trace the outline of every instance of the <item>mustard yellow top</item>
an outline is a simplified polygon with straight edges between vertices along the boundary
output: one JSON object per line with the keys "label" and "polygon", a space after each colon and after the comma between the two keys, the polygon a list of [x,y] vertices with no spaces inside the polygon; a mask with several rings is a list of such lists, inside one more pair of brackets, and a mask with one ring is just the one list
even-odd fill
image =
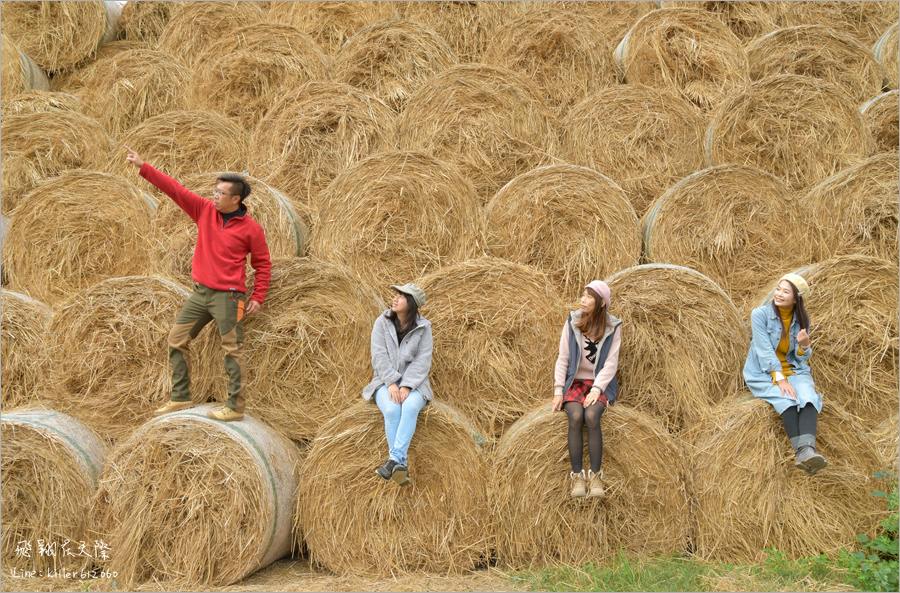
{"label": "mustard yellow top", "polygon": [[[776,350],[776,354],[782,365],[782,374],[785,378],[793,374],[792,367],[787,361],[786,357],[790,346],[789,331],[793,318],[793,308],[786,308],[778,307],[785,330],[782,335]],[[798,346],[798,354],[802,356],[803,352],[802,347]],[[778,383],[775,379],[775,374],[773,371],[773,383]]]}

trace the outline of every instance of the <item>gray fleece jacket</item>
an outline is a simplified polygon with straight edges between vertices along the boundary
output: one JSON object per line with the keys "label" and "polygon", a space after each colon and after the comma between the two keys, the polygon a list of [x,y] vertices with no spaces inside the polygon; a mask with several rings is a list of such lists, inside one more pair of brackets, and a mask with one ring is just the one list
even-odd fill
{"label": "gray fleece jacket", "polygon": [[396,382],[399,387],[408,387],[412,390],[418,390],[426,401],[432,401],[433,395],[430,386],[428,374],[431,368],[433,345],[431,323],[421,316],[417,316],[416,325],[408,333],[401,344],[399,344],[394,324],[386,315],[391,311],[387,309],[374,323],[371,338],[371,349],[372,365],[374,370],[372,382],[365,387],[362,395],[365,400],[371,400],[375,392],[383,385],[390,385]]}

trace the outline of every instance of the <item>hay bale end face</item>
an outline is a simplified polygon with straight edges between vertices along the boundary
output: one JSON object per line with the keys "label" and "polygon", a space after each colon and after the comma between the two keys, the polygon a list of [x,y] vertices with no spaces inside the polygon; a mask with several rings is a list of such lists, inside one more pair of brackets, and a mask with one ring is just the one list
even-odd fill
{"label": "hay bale end face", "polygon": [[814,25],[826,25],[838,32],[852,36],[867,46],[871,46],[887,28],[900,19],[900,8],[896,2],[888,1],[854,1],[799,2],[785,2],[786,9],[784,17],[785,26]]}
{"label": "hay bale end face", "polygon": [[151,579],[191,588],[228,586],[290,553],[293,497],[297,486],[300,454],[295,444],[248,414],[240,423],[224,423],[206,418],[205,413],[217,406],[210,404],[149,421],[111,452],[91,508],[96,530],[114,551],[107,565],[127,587]]}
{"label": "hay bale end face", "polygon": [[393,2],[352,1],[332,2],[309,1],[305,2],[285,1],[272,1],[267,13],[267,21],[293,26],[307,34],[312,36],[328,57],[333,56],[351,36],[371,23],[384,19],[390,19],[396,16]]}
{"label": "hay bale end face", "polygon": [[26,296],[12,291],[2,290],[0,296],[0,347],[3,351],[0,355],[0,404],[5,408],[28,404],[33,397],[34,390],[44,373],[41,361],[43,350],[42,343],[46,334],[52,313],[51,309],[42,303]]}
{"label": "hay bale end face", "polygon": [[432,402],[420,412],[408,456],[412,485],[402,488],[392,481],[385,481],[373,472],[388,456],[383,416],[374,403],[359,403],[324,425],[313,442],[302,468],[297,503],[295,526],[309,552],[311,563],[339,574],[373,574],[381,576],[410,572],[457,572],[470,570],[487,561],[489,553],[489,516],[485,458],[479,448],[482,439],[470,427],[463,415],[438,402]]}
{"label": "hay bale end face", "polygon": [[779,28],[786,8],[786,2],[774,0],[762,1],[731,1],[727,2],[713,1],[661,1],[661,8],[698,8],[713,14],[723,22],[742,43],[746,43],[756,38],[767,34]]}
{"label": "hay bale end face", "polygon": [[866,103],[861,109],[864,118],[869,127],[876,145],[875,152],[900,152],[900,111],[900,90],[894,90],[878,96]]}
{"label": "hay bale end face", "polygon": [[206,49],[231,35],[240,28],[264,22],[264,11],[257,2],[235,1],[189,1],[174,5],[168,21],[160,34],[156,49],[170,55],[192,67]]}
{"label": "hay bale end face", "polygon": [[547,7],[551,7],[561,11],[592,19],[591,28],[595,30],[599,36],[616,44],[642,16],[658,8],[658,1],[616,1],[612,2],[598,1],[558,1],[542,0],[533,2],[526,2],[528,11],[540,11]]}
{"label": "hay bale end face", "polygon": [[884,88],[896,90],[900,87],[900,48],[900,24],[894,23],[878,40],[873,47],[873,51],[876,59],[882,68]]}
{"label": "hay bale end face", "polygon": [[126,2],[122,9],[121,16],[118,23],[121,39],[137,41],[155,45],[171,17],[174,10],[180,3],[169,0],[163,1],[140,0]]}
{"label": "hay bale end face", "polygon": [[135,50],[153,50],[148,44],[139,41],[125,40],[119,40],[103,44],[97,52],[88,59],[74,67],[62,71],[54,72],[50,81],[52,91],[78,94],[84,90],[85,79],[93,73],[93,67],[97,62],[124,52]]}

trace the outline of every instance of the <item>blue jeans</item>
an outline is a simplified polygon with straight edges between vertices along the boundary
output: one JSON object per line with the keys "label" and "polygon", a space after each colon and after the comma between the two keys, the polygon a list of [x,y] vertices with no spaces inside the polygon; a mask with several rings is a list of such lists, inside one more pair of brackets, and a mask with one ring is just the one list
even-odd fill
{"label": "blue jeans", "polygon": [[387,385],[383,385],[375,392],[375,400],[385,419],[385,429],[388,445],[390,450],[389,457],[398,463],[406,465],[407,461],[407,454],[416,426],[418,414],[427,402],[418,390],[412,390],[401,405],[391,401]]}

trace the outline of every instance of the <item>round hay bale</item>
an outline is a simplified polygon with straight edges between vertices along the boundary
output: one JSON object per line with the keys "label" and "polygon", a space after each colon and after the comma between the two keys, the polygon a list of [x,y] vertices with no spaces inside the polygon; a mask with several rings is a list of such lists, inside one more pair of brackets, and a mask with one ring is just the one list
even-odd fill
{"label": "round hay bale", "polygon": [[873,472],[884,468],[884,462],[873,441],[860,428],[860,421],[834,401],[846,399],[836,395],[827,401],[818,417],[817,449],[829,461],[829,466],[811,478],[794,466],[795,456],[784,430],[780,417],[767,402],[751,397],[732,399],[721,404],[713,414],[703,420],[695,441],[691,460],[693,479],[694,554],[704,559],[725,562],[762,562],[766,549],[776,549],[793,558],[835,552],[844,547],[856,547],[859,533],[872,533],[883,516],[879,500],[870,496],[870,492],[881,487],[872,477]]}
{"label": "round hay bale", "polygon": [[587,1],[583,0],[569,1],[560,1],[538,0],[525,2],[529,10],[541,11],[546,7],[552,7],[564,12],[592,19],[591,28],[595,30],[601,38],[609,40],[614,43],[621,39],[636,22],[644,15],[658,8],[658,1]]}
{"label": "round hay bale", "polygon": [[484,213],[484,244],[491,255],[529,266],[544,272],[566,298],[580,296],[583,287],[593,279],[602,278],[639,263],[641,247],[640,229],[637,217],[623,190],[607,177],[591,169],[574,165],[549,165],[521,174],[503,187],[489,202]]}
{"label": "round hay bale", "polygon": [[295,514],[295,528],[308,550],[311,563],[341,575],[364,574],[386,577],[399,572],[458,572],[472,570],[487,561],[489,553],[489,522],[487,465],[478,447],[484,440],[472,430],[462,414],[438,401],[426,406],[419,415],[408,456],[413,483],[405,489],[383,480],[372,471],[388,457],[383,416],[374,403],[359,403],[323,425],[310,448],[302,469]]}
{"label": "round hay bale", "polygon": [[0,344],[2,351],[0,359],[0,403],[5,408],[27,404],[32,398],[34,389],[43,375],[43,366],[41,362],[43,351],[42,344],[52,313],[49,307],[25,295],[7,290],[1,290],[0,295]]}
{"label": "round hay bale", "polygon": [[74,67],[61,71],[54,72],[50,82],[51,90],[58,92],[65,92],[73,94],[79,94],[85,90],[85,79],[92,74],[94,65],[99,61],[116,55],[123,52],[134,50],[147,50],[151,49],[146,43],[132,40],[119,40],[103,44],[94,55]]}
{"label": "round hay bale", "polygon": [[659,417],[673,433],[691,427],[727,394],[734,393],[743,382],[741,373],[750,339],[740,314],[727,294],[708,277],[688,268],[665,264],[645,264],[621,271],[607,280],[612,292],[612,313],[623,320],[623,336],[618,369],[619,392],[617,400]]}
{"label": "round hay bale", "polygon": [[[134,149],[158,169],[177,179],[184,178],[193,174],[219,170],[243,170],[247,169],[248,147],[248,135],[236,122],[223,116],[205,111],[183,110],[164,113],[150,118],[128,131],[122,138],[121,143]],[[117,150],[108,157],[107,170],[145,185],[136,168],[125,160],[125,151]]]}
{"label": "round hay bale", "polygon": [[349,1],[333,2],[309,1],[305,2],[287,1],[272,1],[267,13],[267,21],[293,26],[312,37],[328,56],[334,55],[352,35],[370,23],[395,16],[395,8],[391,2]]}
{"label": "round hay bale", "polygon": [[189,66],[194,64],[207,48],[230,36],[234,39],[235,31],[243,27],[264,22],[264,11],[257,2],[237,1],[191,1],[179,3],[173,7],[168,21],[159,37],[156,49],[169,54]]}
{"label": "round hay bale", "polygon": [[878,39],[873,48],[873,52],[877,61],[882,68],[883,82],[885,88],[896,90],[900,85],[900,25],[895,23]]}
{"label": "round hay bale", "polygon": [[791,26],[815,24],[826,25],[838,32],[850,35],[870,47],[887,28],[900,19],[900,8],[896,2],[884,1],[825,1],[823,2],[786,2],[785,26]]}
{"label": "round hay bale", "polygon": [[738,309],[748,320],[750,311],[758,305],[756,294],[761,284],[766,284],[772,275],[793,271],[809,261],[813,251],[808,240],[808,222],[803,216],[796,198],[783,182],[770,173],[742,165],[722,165],[703,170],[688,176],[664,193],[643,219],[645,261],[672,264],[688,267],[707,276],[730,295]]}
{"label": "round hay bale", "polygon": [[74,292],[85,289],[101,280],[123,274],[141,274],[154,264],[146,259],[152,244],[150,222],[152,207],[146,196],[132,184],[117,176],[85,170],[73,170],[43,182],[28,193],[11,215],[9,231],[3,250],[3,268],[8,275],[11,287],[30,295],[52,306]]}
{"label": "round hay bale", "polygon": [[171,18],[172,14],[180,3],[169,0],[163,1],[138,0],[126,2],[123,7],[118,24],[121,39],[138,41],[155,46],[165,27]]}
{"label": "round hay bale", "polygon": [[11,1],[2,3],[2,17],[5,33],[44,70],[53,71],[71,67],[95,53],[100,45],[115,40],[117,33],[117,22],[122,10],[122,3],[114,1],[86,1],[52,2]]}
{"label": "round hay bale", "polygon": [[[618,403],[608,408],[602,419],[604,436],[603,481],[607,496],[604,500],[572,498],[567,440],[568,422],[565,412],[553,413],[546,402],[512,426],[498,444],[492,471],[491,505],[496,531],[496,551],[500,564],[511,571],[534,566],[564,564],[579,565],[608,559],[621,550],[641,555],[683,554],[687,546],[690,524],[690,502],[687,488],[688,472],[685,453],[658,420],[631,407]],[[584,459],[589,459],[585,444]]]}
{"label": "round hay bale", "polygon": [[882,72],[871,50],[851,36],[837,33],[828,27],[819,25],[807,25],[780,29],[753,41],[747,45],[746,50],[750,67],[750,78],[755,81],[776,74],[795,74],[821,79],[836,85],[843,90],[858,104],[862,104],[880,92],[882,84]]}
{"label": "round hay bale", "polygon": [[2,169],[0,167],[0,193],[3,197],[0,208],[3,214],[10,214],[23,199],[25,194],[41,181],[74,169],[97,169],[101,167],[111,146],[111,140],[99,123],[90,117],[73,111],[65,112],[40,112],[5,116],[0,123]]}
{"label": "round hay bale", "polygon": [[812,229],[804,228],[813,241],[817,256],[813,261],[823,260],[834,256],[853,253],[876,256],[890,260],[898,261],[898,195],[900,191],[900,168],[896,152],[877,155],[828,179],[812,189],[799,201],[807,213]]}
{"label": "round hay bale", "polygon": [[9,37],[5,35],[0,35],[0,82],[0,95],[5,100],[15,96],[22,92],[30,89],[49,90],[50,86],[46,75],[31,58],[19,50]]}
{"label": "round hay bale", "polygon": [[392,19],[377,22],[367,26],[359,31],[344,44],[337,53],[330,73],[332,80],[351,85],[374,94],[397,113],[402,112],[409,97],[427,81],[448,67],[458,64],[458,60],[443,38],[421,24],[401,19]]}
{"label": "round hay bale", "polygon": [[113,552],[108,566],[128,588],[143,580],[163,581],[190,589],[227,586],[291,553],[292,508],[301,457],[297,447],[279,433],[247,414],[240,423],[227,423],[209,419],[204,414],[218,406],[211,404],[157,418],[143,425],[129,439],[119,444],[110,454],[92,505],[96,528]]}
{"label": "round hay bale", "polygon": [[747,42],[767,34],[779,28],[785,11],[787,2],[771,0],[759,1],[731,1],[727,2],[715,1],[666,1],[661,2],[661,8],[698,8],[711,13],[718,17],[735,35],[743,43]]}
{"label": "round hay bale", "polygon": [[672,90],[651,88],[642,85],[630,84],[611,87],[587,98],[569,111],[562,125],[560,154],[567,162],[588,167],[608,176],[623,189],[639,217],[647,211],[664,191],[686,176],[703,167],[703,120],[696,108]]}
{"label": "round hay bale", "polygon": [[249,130],[273,108],[277,106],[276,100],[279,95],[292,92],[307,81],[326,77],[327,58],[312,38],[293,27],[268,23],[260,23],[237,29],[209,47],[197,62],[197,72],[190,84],[190,100],[193,108],[218,112],[233,118]]}
{"label": "round hay bale", "polygon": [[714,15],[703,10],[683,8],[670,8],[653,11],[641,18],[629,31],[614,51],[624,81],[656,87],[675,89],[683,97],[703,110],[708,110],[723,101],[729,94],[749,84],[748,61],[740,40]]}
{"label": "round hay bale", "polygon": [[834,85],[818,79],[796,75],[775,75],[753,83],[747,88],[734,94],[716,109],[706,133],[705,146],[708,164],[744,164],[765,170],[778,176],[794,191],[805,191],[843,169],[859,163],[871,152],[874,142],[862,116],[851,98]]}
{"label": "round hay bale", "polygon": [[558,354],[558,336],[566,315],[563,304],[546,276],[532,268],[492,257],[482,257],[462,263],[443,267],[427,275],[418,283],[429,297],[425,316],[432,322],[435,354],[430,375],[431,385],[440,398],[470,418],[480,433],[490,436],[498,436],[527,410],[551,397],[553,392],[553,365]]}
{"label": "round hay bale", "polygon": [[505,68],[477,64],[449,67],[420,88],[408,101],[406,110],[398,118],[397,126],[402,150],[424,150],[436,157],[457,165],[461,173],[474,183],[480,200],[484,203],[506,183],[516,176],[543,164],[551,158],[556,148],[555,119],[542,101],[537,87],[528,79]]}
{"label": "round hay bale", "polygon": [[861,112],[872,134],[876,147],[875,152],[898,152],[900,148],[900,125],[898,121],[900,117],[900,91],[895,90],[880,95],[869,101],[861,108]]}
{"label": "round hay bale", "polygon": [[[95,558],[79,554],[79,544],[94,549],[88,510],[90,498],[97,489],[99,477],[104,465],[106,450],[101,440],[76,419],[43,407],[33,407],[4,413],[0,422],[0,474],[2,478],[2,558],[5,568],[16,568],[22,571],[36,571],[40,575],[59,570],[89,570]],[[26,550],[28,555],[19,554],[18,550]]]}
{"label": "round hay bale", "polygon": [[445,265],[466,260],[476,255],[479,241],[478,228],[479,209],[473,185],[452,165],[428,155],[414,152],[388,152],[373,155],[349,167],[339,174],[321,195],[310,244],[310,253],[324,261],[346,262],[373,286],[394,282],[412,281]]}
{"label": "round hay bale", "polygon": [[81,101],[77,96],[65,93],[32,89],[23,92],[16,96],[0,103],[0,115],[4,118],[11,116],[40,112],[82,112],[82,106]]}
{"label": "round hay bale", "polygon": [[275,106],[256,127],[251,138],[250,169],[255,176],[276,187],[285,189],[299,204],[309,207],[313,205],[319,193],[345,168],[373,153],[396,148],[398,141],[391,109],[372,95],[345,84],[312,81],[274,102]]}

